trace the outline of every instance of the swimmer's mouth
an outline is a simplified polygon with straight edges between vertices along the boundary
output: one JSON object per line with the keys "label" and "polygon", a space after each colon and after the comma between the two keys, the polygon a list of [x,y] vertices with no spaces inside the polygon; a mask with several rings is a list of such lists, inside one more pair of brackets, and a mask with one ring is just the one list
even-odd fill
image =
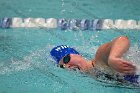
{"label": "swimmer's mouth", "polygon": [[68,68],[71,69],[75,71],[80,70],[80,67],[76,66],[73,66]]}
{"label": "swimmer's mouth", "polygon": [[72,68],[72,70],[76,71],[81,69],[78,67],[74,67],[76,68]]}
{"label": "swimmer's mouth", "polygon": [[[67,68],[75,71],[78,70],[76,69],[80,70],[80,67],[76,66],[70,66]],[[66,67],[64,65],[60,65],[60,69],[61,68],[65,69]]]}

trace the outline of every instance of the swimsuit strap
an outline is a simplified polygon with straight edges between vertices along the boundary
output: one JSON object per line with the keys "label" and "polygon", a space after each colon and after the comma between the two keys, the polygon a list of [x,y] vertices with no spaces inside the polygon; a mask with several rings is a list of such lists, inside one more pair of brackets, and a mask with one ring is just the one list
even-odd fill
{"label": "swimsuit strap", "polygon": [[95,61],[96,60],[92,60],[92,66],[95,67],[94,63]]}

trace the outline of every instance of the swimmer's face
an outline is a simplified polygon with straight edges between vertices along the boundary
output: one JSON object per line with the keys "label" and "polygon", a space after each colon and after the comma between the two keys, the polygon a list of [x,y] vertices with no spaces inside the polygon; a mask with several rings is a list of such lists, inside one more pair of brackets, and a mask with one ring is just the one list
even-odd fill
{"label": "swimmer's face", "polygon": [[80,69],[84,61],[82,56],[77,54],[68,54],[70,55],[66,55],[65,57],[61,59],[59,64],[61,64],[59,65],[67,68],[73,69],[77,68]]}

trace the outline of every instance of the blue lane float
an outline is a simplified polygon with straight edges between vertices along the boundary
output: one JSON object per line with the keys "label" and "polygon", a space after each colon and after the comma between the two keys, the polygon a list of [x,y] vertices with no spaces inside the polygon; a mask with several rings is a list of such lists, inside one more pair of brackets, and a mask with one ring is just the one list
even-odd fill
{"label": "blue lane float", "polygon": [[69,29],[74,30],[78,29],[77,28],[77,20],[75,19],[71,19],[69,22]]}
{"label": "blue lane float", "polygon": [[81,25],[81,20],[80,19],[76,19],[76,26],[79,30]]}
{"label": "blue lane float", "polygon": [[58,19],[58,28],[62,29],[60,30],[65,30],[69,29],[74,30],[80,30],[78,29],[83,30],[100,30],[102,25],[102,21],[97,19],[90,21],[92,20],[84,19],[81,20],[77,19],[69,19],[71,20],[63,19]]}
{"label": "blue lane float", "polygon": [[69,22],[69,29],[74,30],[79,30],[81,25],[81,20],[77,19],[71,19]]}
{"label": "blue lane float", "polygon": [[58,28],[62,29],[60,30],[64,30],[68,29],[69,25],[68,22],[69,24],[68,20],[64,19],[58,19]]}
{"label": "blue lane float", "polygon": [[6,18],[1,19],[0,23],[0,27],[3,28],[10,28],[12,21],[12,19],[10,18],[4,17]]}
{"label": "blue lane float", "polygon": [[81,28],[80,26],[81,30],[86,30],[90,29],[90,20],[84,19],[82,19],[81,22]]}
{"label": "blue lane float", "polygon": [[92,29],[95,30],[101,30],[102,26],[102,20],[98,19],[94,19],[96,20],[92,20]]}

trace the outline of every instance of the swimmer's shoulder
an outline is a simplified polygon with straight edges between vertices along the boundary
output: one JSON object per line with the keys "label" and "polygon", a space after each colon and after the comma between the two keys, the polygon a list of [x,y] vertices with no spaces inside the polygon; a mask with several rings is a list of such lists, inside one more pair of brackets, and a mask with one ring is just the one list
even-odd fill
{"label": "swimmer's shoulder", "polygon": [[[99,64],[97,63],[104,65],[107,65],[108,63],[108,57],[110,53],[111,45],[110,41],[109,43],[106,43],[100,46],[97,51],[95,56],[96,64]],[[104,63],[105,63],[106,64],[104,64]]]}

